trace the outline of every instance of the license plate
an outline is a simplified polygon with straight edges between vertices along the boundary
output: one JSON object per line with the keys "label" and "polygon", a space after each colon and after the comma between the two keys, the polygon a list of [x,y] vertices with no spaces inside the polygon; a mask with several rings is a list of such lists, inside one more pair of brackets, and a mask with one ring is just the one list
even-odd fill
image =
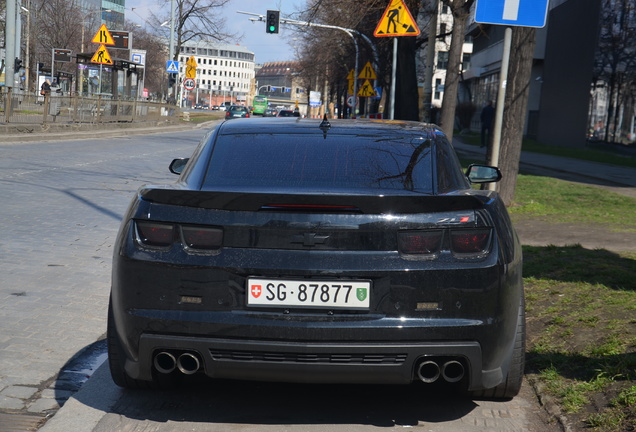
{"label": "license plate", "polygon": [[328,281],[302,280],[289,280],[249,278],[247,289],[247,306],[279,307],[294,307],[336,309],[369,309],[371,281],[352,281],[348,280]]}

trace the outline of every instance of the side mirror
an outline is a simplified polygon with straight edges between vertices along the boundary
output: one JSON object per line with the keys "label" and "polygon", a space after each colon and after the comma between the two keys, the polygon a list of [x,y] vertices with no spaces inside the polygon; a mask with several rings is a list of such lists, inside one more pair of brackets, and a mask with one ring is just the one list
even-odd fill
{"label": "side mirror", "polygon": [[501,171],[496,167],[475,164],[471,164],[468,168],[465,175],[469,180],[472,184],[477,184],[494,182],[498,182],[502,177]]}
{"label": "side mirror", "polygon": [[173,160],[170,164],[169,169],[171,173],[175,174],[180,175],[187,164],[189,160],[189,158],[178,158]]}

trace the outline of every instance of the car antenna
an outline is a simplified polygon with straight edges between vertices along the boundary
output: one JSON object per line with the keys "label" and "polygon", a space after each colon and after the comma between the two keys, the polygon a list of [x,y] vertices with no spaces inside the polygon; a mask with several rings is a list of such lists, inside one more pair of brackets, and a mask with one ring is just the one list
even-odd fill
{"label": "car antenna", "polygon": [[331,127],[331,125],[329,121],[328,122],[327,114],[324,114],[323,120],[322,121],[319,126],[319,127],[323,132],[323,138],[326,139],[327,133]]}

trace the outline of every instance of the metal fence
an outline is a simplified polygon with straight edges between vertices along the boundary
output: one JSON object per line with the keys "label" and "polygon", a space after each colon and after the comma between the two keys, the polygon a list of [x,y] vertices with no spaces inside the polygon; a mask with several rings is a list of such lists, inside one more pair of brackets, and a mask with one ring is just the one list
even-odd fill
{"label": "metal fence", "polygon": [[179,108],[174,105],[156,102],[129,100],[119,100],[113,99],[109,96],[69,96],[54,92],[49,95],[38,95],[14,93],[10,92],[2,92],[0,100],[0,123],[11,124],[81,123],[103,123],[149,121],[167,120],[167,117],[179,117]]}

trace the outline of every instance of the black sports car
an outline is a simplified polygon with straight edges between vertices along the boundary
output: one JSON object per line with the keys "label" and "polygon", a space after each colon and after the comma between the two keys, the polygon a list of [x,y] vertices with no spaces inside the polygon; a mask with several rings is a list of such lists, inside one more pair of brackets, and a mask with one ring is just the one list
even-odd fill
{"label": "black sports car", "polygon": [[502,177],[496,168],[473,164],[464,175],[452,146],[436,126],[400,121],[281,119],[262,118],[224,122],[207,134],[190,159],[173,160],[170,169],[181,176],[175,184],[141,187],[124,217],[115,247],[108,324],[109,363],[114,382],[123,387],[140,387],[163,381],[160,376],[201,373],[213,378],[320,383],[399,383],[447,381],[477,396],[509,398],[518,394],[523,374],[525,334],[521,247],[506,210],[496,192],[471,188],[471,183],[495,182]]}

